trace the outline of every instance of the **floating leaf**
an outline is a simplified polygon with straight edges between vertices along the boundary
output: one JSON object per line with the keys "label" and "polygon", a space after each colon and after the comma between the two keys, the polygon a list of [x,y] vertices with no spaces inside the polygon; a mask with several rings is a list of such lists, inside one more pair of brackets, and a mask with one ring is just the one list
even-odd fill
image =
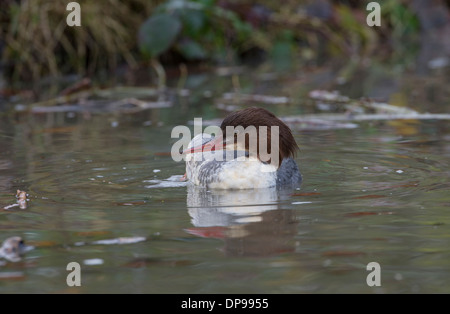
{"label": "floating leaf", "polygon": [[199,227],[195,228],[185,229],[186,232],[193,235],[206,238],[226,238],[227,228],[219,226],[214,226],[212,227]]}
{"label": "floating leaf", "polygon": [[346,216],[351,217],[367,216],[372,215],[377,215],[377,213],[375,212],[355,212],[353,213],[347,213]]}
{"label": "floating leaf", "polygon": [[163,13],[152,16],[141,25],[138,38],[140,49],[144,56],[150,58],[154,58],[169,49],[174,42],[181,29],[181,24],[178,18],[168,14]]}

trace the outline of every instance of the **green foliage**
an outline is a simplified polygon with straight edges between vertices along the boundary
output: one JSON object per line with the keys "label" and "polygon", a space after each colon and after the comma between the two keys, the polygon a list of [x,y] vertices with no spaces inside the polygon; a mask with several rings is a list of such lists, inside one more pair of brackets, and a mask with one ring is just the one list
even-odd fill
{"label": "green foliage", "polygon": [[180,52],[188,59],[193,60],[204,59],[207,57],[207,53],[203,47],[199,43],[188,38],[186,38],[186,39],[179,43],[177,47]]}
{"label": "green foliage", "polygon": [[[157,56],[170,48],[172,48],[188,60],[210,59],[214,59],[221,55],[228,47],[239,51],[243,42],[248,39],[252,29],[250,25],[242,20],[233,12],[216,6],[216,0],[169,0],[156,8],[151,16],[142,26],[139,34],[141,51],[146,55],[150,52],[151,57]],[[158,19],[166,22],[170,21],[176,26],[172,27],[168,25],[158,24]]]}
{"label": "green foliage", "polygon": [[277,39],[275,41],[271,49],[270,53],[273,61],[278,70],[287,70],[291,64],[293,57],[295,37],[293,32],[289,30],[284,30],[286,31],[281,32]]}
{"label": "green foliage", "polygon": [[180,31],[181,25],[180,20],[171,15],[165,13],[161,13],[152,16],[140,26],[138,41],[140,50],[145,57],[150,59],[158,56],[165,51],[172,45]]}
{"label": "green foliage", "polygon": [[[306,56],[309,50],[319,54],[319,50],[325,50],[331,54],[353,53],[358,54],[371,54],[380,42],[377,33],[384,34],[391,32],[395,42],[401,42],[406,34],[417,34],[419,27],[417,19],[407,6],[396,0],[386,0],[382,6],[382,20],[388,25],[379,29],[368,27],[365,22],[366,9],[363,1],[360,6],[352,7],[340,4],[332,7],[337,20],[324,20],[298,13],[298,9],[303,5],[292,2],[278,7],[263,1],[260,5],[270,12],[270,19],[262,25],[254,27],[245,19],[245,13],[240,15],[231,8],[238,9],[242,2],[225,1],[220,4],[215,0],[168,0],[157,7],[146,23],[162,15],[170,17],[179,32],[169,27],[159,26],[157,30],[150,30],[143,24],[140,34],[147,32],[146,38],[153,36],[166,39],[164,41],[156,40],[148,40],[145,45],[145,49],[159,52],[152,55],[156,56],[168,50],[176,51],[188,60],[212,60],[221,61],[225,58],[230,58],[251,48],[257,48],[267,52],[280,69],[287,68],[296,53],[301,51],[300,47],[305,45],[305,53],[300,54]],[[246,11],[256,5],[250,1],[242,1],[247,4]],[[318,43],[324,39],[316,34],[323,34],[327,40],[323,45]],[[223,5],[230,2],[231,6]]]}
{"label": "green foliage", "polygon": [[174,52],[189,61],[204,60],[228,64],[233,64],[237,56],[249,51],[264,51],[280,69],[286,69],[292,60],[310,61],[319,56],[353,55],[373,56],[388,46],[391,52],[398,55],[399,60],[414,60],[414,51],[408,43],[417,39],[420,27],[419,21],[413,12],[410,2],[397,0],[386,0],[380,3],[382,10],[382,27],[368,27],[365,22],[367,1],[353,2],[333,0],[316,2],[310,1],[286,1],[279,3],[268,0],[255,1],[251,0],[135,0],[123,1],[111,0],[82,2],[82,27],[74,28],[66,26],[66,1],[34,0],[30,1],[7,1],[0,13],[0,42],[4,43],[0,61],[5,65],[3,72],[12,80],[35,80],[50,74],[56,77],[61,74],[77,72],[82,75],[90,75],[107,69],[114,70],[118,64],[126,63],[131,67],[136,67],[142,59],[152,59],[154,63],[163,53]]}
{"label": "green foliage", "polygon": [[391,27],[394,39],[398,39],[413,34],[417,34],[420,27],[418,19],[416,15],[406,6],[400,2],[395,0],[390,0],[383,2],[382,9],[383,19],[387,20]]}
{"label": "green foliage", "polygon": [[0,42],[5,43],[1,56],[1,62],[6,65],[5,70],[11,81],[28,80],[36,80],[48,75],[56,77],[64,73],[71,73],[76,72],[82,75],[93,74],[106,69],[114,70],[119,63],[124,62],[131,66],[135,66],[137,62],[133,49],[136,45],[136,35],[142,22],[161,0],[130,0],[125,2],[116,0],[88,1],[80,2],[82,27],[67,27],[66,18],[68,13],[66,9],[67,1],[41,0],[31,1],[7,1],[3,3],[0,12]]}

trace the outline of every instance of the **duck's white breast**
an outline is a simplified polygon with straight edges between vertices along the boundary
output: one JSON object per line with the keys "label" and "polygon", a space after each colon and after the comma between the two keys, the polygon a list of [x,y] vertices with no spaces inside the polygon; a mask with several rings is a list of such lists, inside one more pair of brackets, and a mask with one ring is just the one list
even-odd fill
{"label": "duck's white breast", "polygon": [[[222,151],[217,151],[193,153],[186,155],[186,172],[188,180],[196,185],[216,189],[243,189],[266,188],[276,186],[277,182],[277,167],[263,163],[256,158],[243,156],[236,158],[234,156],[236,152],[232,151]],[[203,144],[209,140],[205,141],[203,135],[197,135],[189,144],[188,148]]]}
{"label": "duck's white breast", "polygon": [[[244,160],[236,160],[236,159],[226,162],[218,172],[218,180],[210,183],[209,187],[216,189],[241,189],[264,188],[276,186],[276,168],[272,166],[261,163],[260,161],[256,159],[247,158]],[[275,169],[270,169],[271,166]]]}

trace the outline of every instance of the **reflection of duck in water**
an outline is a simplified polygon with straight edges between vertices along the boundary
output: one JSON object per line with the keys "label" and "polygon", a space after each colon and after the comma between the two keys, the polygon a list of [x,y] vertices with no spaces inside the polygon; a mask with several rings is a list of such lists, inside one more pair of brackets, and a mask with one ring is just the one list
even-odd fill
{"label": "reflection of duck in water", "polygon": [[268,188],[255,190],[238,190],[234,191],[222,190],[207,191],[207,190],[193,185],[189,185],[187,199],[188,211],[192,219],[191,221],[194,226],[199,227],[226,226],[243,223],[256,222],[261,220],[260,215],[264,212],[278,209],[278,194],[276,188]]}
{"label": "reflection of duck in water", "polygon": [[[253,107],[231,113],[225,118],[220,126],[223,136],[212,138],[208,135],[198,134],[191,142],[185,152],[186,156],[186,171],[187,179],[196,185],[219,189],[242,189],[265,188],[277,186],[298,185],[301,181],[301,176],[296,163],[292,158],[298,147],[289,127],[270,112],[262,108]],[[256,141],[256,145],[252,144],[252,134],[246,132],[254,126]],[[230,128],[234,134],[226,134]],[[272,132],[272,128],[277,130],[278,134]]]}
{"label": "reflection of duck in water", "polygon": [[283,204],[291,195],[293,189],[277,189],[276,187],[253,190],[213,190],[209,191],[203,188],[188,184],[187,206],[193,227],[186,230],[190,234],[201,237],[222,239],[225,244],[223,248],[226,255],[264,256],[294,250],[292,239],[298,230],[294,212],[289,208],[288,201],[286,210]]}

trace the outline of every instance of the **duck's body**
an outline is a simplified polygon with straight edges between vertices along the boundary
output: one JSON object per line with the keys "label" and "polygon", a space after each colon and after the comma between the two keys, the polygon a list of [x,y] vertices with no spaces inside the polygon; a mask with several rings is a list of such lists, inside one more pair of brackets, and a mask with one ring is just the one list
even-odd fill
{"label": "duck's body", "polygon": [[240,125],[245,128],[250,125],[259,126],[263,125],[270,127],[275,125],[280,127],[279,137],[278,162],[269,161],[265,162],[261,161],[259,151],[252,154],[247,143],[228,144],[224,137],[213,138],[209,135],[199,134],[189,144],[186,157],[186,175],[188,180],[196,185],[216,189],[250,189],[299,185],[302,178],[297,165],[292,157],[297,147],[289,128],[267,110],[260,108],[249,108],[231,114],[224,121],[221,126],[224,131],[227,126],[236,126]]}

